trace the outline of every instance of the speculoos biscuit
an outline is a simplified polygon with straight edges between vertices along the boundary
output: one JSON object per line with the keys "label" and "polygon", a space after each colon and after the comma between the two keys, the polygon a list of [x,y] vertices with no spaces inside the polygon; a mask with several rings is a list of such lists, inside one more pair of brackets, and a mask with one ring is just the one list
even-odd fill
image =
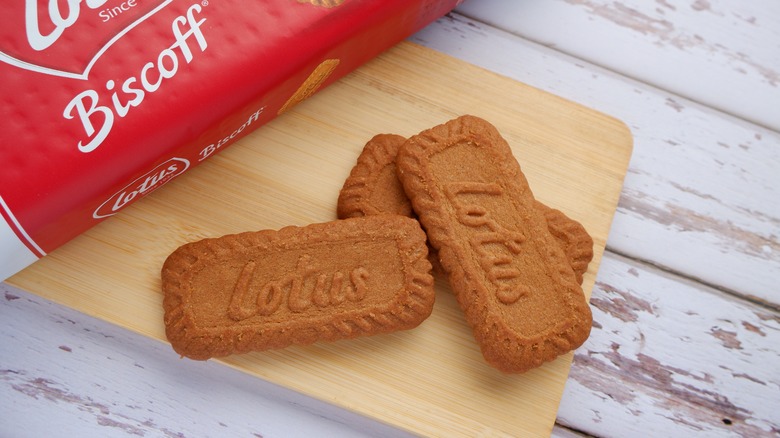
{"label": "speculoos biscuit", "polygon": [[355,165],[352,169],[339,194],[337,204],[337,217],[344,218],[381,214],[395,214],[412,217],[413,213],[412,207],[397,176],[395,161],[399,148],[407,140],[403,136],[392,134],[378,134],[367,142],[358,157]]}
{"label": "speculoos biscuit", "polygon": [[593,239],[581,223],[568,217],[568,216],[559,210],[547,206],[539,201],[535,201],[536,208],[541,211],[547,222],[547,229],[556,240],[561,247],[575,274],[578,283],[582,284],[584,274],[587,272],[588,266],[594,255],[593,250]]}
{"label": "speculoos biscuit", "polygon": [[[358,217],[379,214],[396,214],[414,217],[412,206],[397,176],[396,157],[400,148],[407,139],[403,136],[392,134],[380,134],[375,136],[366,143],[339,194],[337,205],[337,214],[339,218]],[[552,208],[534,199],[534,206],[543,213],[550,231],[564,251],[575,273],[578,283],[582,283],[583,277],[593,256],[593,240],[582,225],[558,210]],[[434,267],[434,272],[440,271],[435,250],[430,250],[430,259]]]}
{"label": "speculoos biscuit", "polygon": [[161,272],[166,335],[176,352],[183,356],[199,360],[241,353],[379,334],[416,327],[431,314],[434,299],[433,280],[427,256],[426,236],[416,220],[400,216],[382,215],[272,230],[257,231],[206,239],[181,246],[166,259]]}
{"label": "speculoos biscuit", "polygon": [[474,116],[463,116],[413,136],[401,146],[396,162],[399,178],[431,243],[439,252],[439,258],[485,359],[492,366],[506,373],[525,372],[580,346],[589,336],[592,320],[591,311],[570,262],[548,228],[544,213],[539,210],[527,181],[508,144],[490,123]]}

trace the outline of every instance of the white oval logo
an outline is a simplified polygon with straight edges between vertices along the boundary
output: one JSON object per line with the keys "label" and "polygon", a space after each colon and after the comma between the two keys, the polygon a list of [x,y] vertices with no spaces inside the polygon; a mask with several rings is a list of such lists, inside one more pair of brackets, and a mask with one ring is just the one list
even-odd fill
{"label": "white oval logo", "polygon": [[93,214],[93,218],[98,219],[106,218],[115,214],[123,208],[141,197],[150,193],[188,169],[190,164],[188,160],[181,158],[171,158],[135,180],[116,193],[102,204],[98,208]]}

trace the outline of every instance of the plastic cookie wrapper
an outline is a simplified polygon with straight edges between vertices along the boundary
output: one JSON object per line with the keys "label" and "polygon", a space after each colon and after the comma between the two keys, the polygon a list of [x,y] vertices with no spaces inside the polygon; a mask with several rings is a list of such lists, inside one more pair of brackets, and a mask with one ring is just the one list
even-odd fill
{"label": "plastic cookie wrapper", "polygon": [[296,105],[455,7],[458,0],[340,1],[261,0],[255,2],[192,0],[161,0],[149,2],[125,2],[120,5],[101,2],[54,3],[44,8],[37,2],[13,2],[0,15],[0,93],[2,97],[0,147],[0,280],[6,279],[103,220],[114,215]]}

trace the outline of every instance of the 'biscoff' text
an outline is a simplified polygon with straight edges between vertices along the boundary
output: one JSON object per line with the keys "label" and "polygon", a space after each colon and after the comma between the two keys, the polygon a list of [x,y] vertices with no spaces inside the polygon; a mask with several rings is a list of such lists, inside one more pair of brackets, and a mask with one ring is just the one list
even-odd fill
{"label": "'biscoff' text", "polygon": [[[126,78],[119,87],[113,79],[106,82],[106,90],[111,91],[111,105],[100,104],[100,95],[96,90],[88,89],[75,96],[66,106],[62,116],[68,119],[78,118],[87,136],[86,141],[78,141],[78,150],[85,153],[92,152],[100,146],[110,133],[117,116],[123,118],[129,113],[130,109],[141,105],[148,93],[154,93],[159,89],[164,79],[170,79],[179,72],[179,52],[188,65],[194,57],[189,44],[191,38],[194,38],[201,52],[205,51],[208,45],[201,28],[206,18],[196,19],[195,14],[199,14],[203,10],[199,4],[194,4],[187,10],[186,15],[175,18],[172,23],[172,29],[175,39],[173,44],[160,52],[155,63],[150,61],[143,65],[139,75]],[[186,31],[182,31],[182,25],[187,25]],[[120,89],[122,94],[120,99]]]}
{"label": "'biscoff' text", "polygon": [[266,108],[262,107],[250,115],[246,122],[230,133],[215,143],[210,144],[201,150],[198,161],[203,161],[221,148],[229,143],[240,135],[247,128],[254,123],[258,121],[259,117]]}

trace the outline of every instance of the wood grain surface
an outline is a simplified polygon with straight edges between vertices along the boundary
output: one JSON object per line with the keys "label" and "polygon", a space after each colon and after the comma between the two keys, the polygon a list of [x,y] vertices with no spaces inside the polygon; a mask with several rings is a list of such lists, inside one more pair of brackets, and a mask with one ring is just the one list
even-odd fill
{"label": "wood grain surface", "polygon": [[[582,222],[595,239],[596,254],[584,281],[588,295],[592,288],[631,153],[631,135],[625,125],[613,118],[416,45],[404,43],[241,141],[110,220],[103,223],[9,280],[10,284],[154,338],[163,339],[159,269],[166,256],[180,244],[201,238],[258,229],[270,229],[335,219],[336,197],[363,144],[376,133],[391,132],[407,136],[467,112],[493,122],[511,145],[538,199]],[[230,357],[224,363],[282,385],[407,430],[426,435],[469,436],[481,434],[551,433],[572,354],[523,375],[503,375],[485,365],[445,281],[437,282],[437,303],[432,316],[416,330],[357,340]],[[479,88],[461,86],[479,82]]]}

